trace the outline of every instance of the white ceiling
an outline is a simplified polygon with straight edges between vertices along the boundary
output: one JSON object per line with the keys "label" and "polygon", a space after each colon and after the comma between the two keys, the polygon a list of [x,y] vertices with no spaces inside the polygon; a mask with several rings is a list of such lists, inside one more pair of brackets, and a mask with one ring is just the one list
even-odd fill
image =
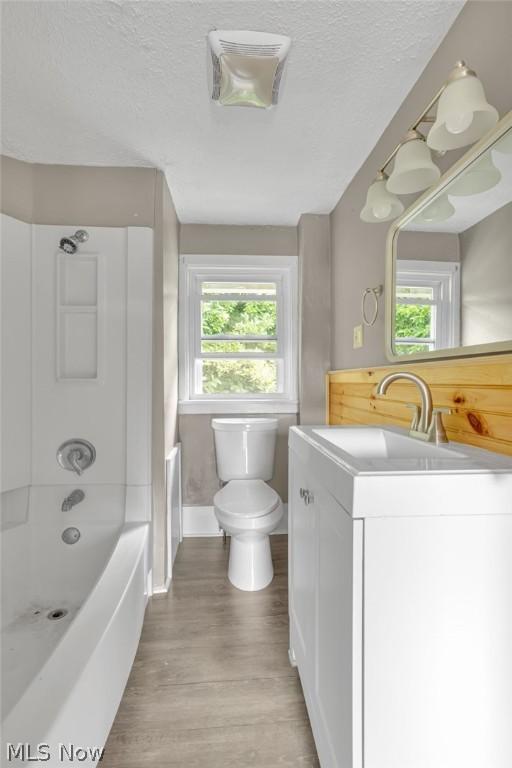
{"label": "white ceiling", "polygon": [[[98,165],[157,166],[166,172],[180,220],[184,222],[243,224],[296,224],[301,212],[330,212],[430,58],[463,5],[463,0],[196,0],[75,2],[2,2],[2,152],[30,162]],[[219,107],[210,101],[207,87],[205,35],[214,27],[254,29],[291,35],[292,49],[278,107],[272,111]]]}

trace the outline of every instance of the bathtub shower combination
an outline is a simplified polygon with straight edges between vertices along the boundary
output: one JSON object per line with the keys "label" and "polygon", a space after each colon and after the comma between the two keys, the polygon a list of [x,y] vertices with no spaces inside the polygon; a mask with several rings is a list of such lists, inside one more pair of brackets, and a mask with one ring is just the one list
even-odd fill
{"label": "bathtub shower combination", "polygon": [[147,598],[151,591],[150,530],[152,231],[144,228],[89,228],[85,234],[80,228],[32,225],[2,216],[2,475],[1,514],[2,638],[1,649],[2,697],[2,761],[11,753],[10,765],[30,765],[38,754],[38,745],[49,745],[47,765],[60,765],[59,744],[80,751],[80,764],[96,764],[119,705],[138,645]]}
{"label": "bathtub shower combination", "polygon": [[[121,486],[89,486],[82,506],[63,515],[60,504],[67,486],[32,487],[16,502],[29,508],[26,522],[6,527],[2,533],[2,560],[4,572],[2,600],[2,645],[3,737],[6,743],[52,744],[69,743],[88,747],[103,746],[121,697],[135,653],[141,629],[147,592],[146,585],[148,523],[125,523],[126,488]],[[77,527],[81,535],[77,542],[68,544],[62,538],[63,526]],[[16,590],[10,589],[14,577]]]}

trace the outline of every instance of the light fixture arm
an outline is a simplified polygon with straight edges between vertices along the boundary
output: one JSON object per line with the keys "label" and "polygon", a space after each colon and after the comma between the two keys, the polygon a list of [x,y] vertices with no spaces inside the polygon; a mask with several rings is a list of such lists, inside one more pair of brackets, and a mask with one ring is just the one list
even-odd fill
{"label": "light fixture arm", "polygon": [[[417,132],[418,127],[422,124],[435,122],[435,117],[428,114],[438,101],[449,84],[464,77],[476,77],[476,73],[467,66],[463,60],[457,62],[449,76],[416,120],[410,126],[407,133],[408,136],[411,132]],[[384,163],[379,169],[379,173],[384,173],[386,168],[394,158],[402,145],[411,138],[407,138],[398,144],[390,154]],[[421,133],[418,137],[425,138]]]}

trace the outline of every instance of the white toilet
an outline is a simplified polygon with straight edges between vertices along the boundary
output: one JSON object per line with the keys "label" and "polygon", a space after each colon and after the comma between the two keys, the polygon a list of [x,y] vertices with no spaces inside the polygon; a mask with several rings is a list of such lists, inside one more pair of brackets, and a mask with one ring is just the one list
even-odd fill
{"label": "white toilet", "polygon": [[216,452],[218,477],[226,484],[214,496],[215,513],[220,526],[231,538],[228,578],[236,588],[247,591],[255,591],[265,588],[273,579],[273,571],[269,535],[278,525],[284,512],[280,497],[265,481],[270,480],[273,474],[275,447],[277,431],[277,419],[271,418],[225,419],[212,419]]}

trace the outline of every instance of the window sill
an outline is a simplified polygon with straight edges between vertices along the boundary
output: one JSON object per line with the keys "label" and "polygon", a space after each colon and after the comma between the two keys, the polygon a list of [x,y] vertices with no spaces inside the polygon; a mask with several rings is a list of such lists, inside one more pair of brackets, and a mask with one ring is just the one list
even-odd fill
{"label": "window sill", "polygon": [[268,414],[272,413],[291,414],[296,414],[299,410],[299,401],[283,400],[183,400],[178,402],[178,414],[190,414]]}

